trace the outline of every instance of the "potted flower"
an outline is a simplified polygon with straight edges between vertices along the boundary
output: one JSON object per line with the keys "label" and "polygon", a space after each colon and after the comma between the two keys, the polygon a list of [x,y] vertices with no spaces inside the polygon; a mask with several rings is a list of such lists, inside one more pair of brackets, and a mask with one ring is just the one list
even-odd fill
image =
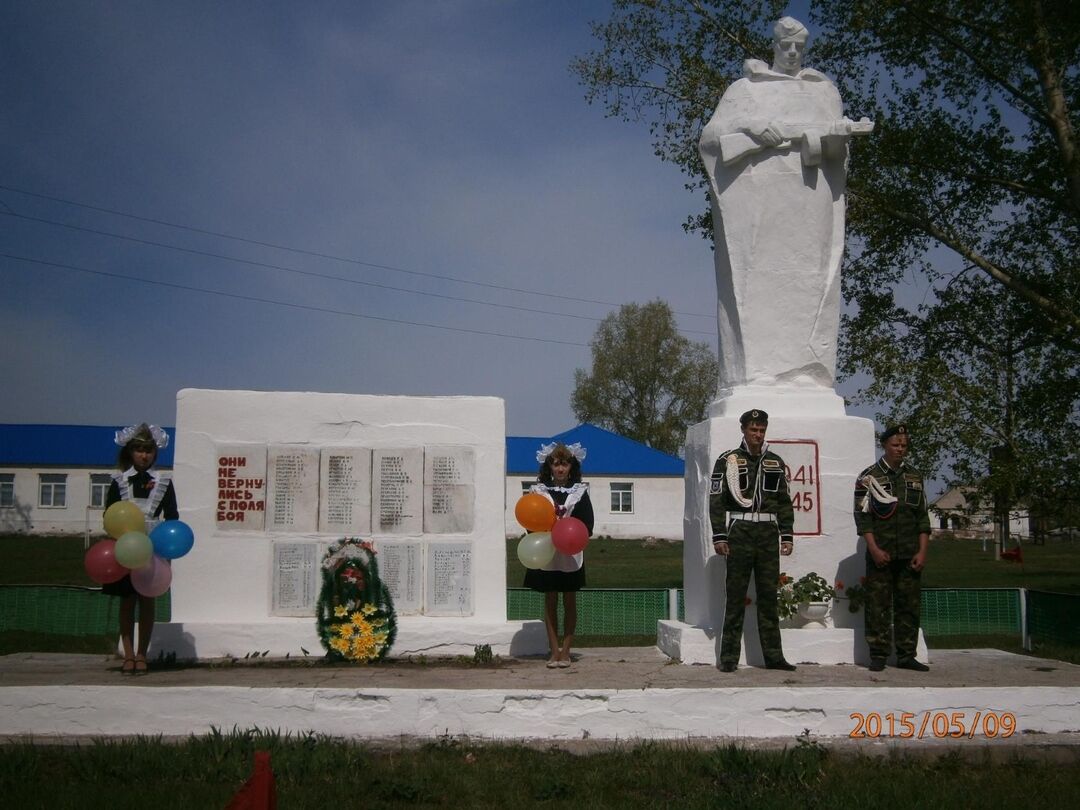
{"label": "potted flower", "polygon": [[789,618],[798,614],[808,621],[820,623],[828,611],[829,603],[835,596],[835,590],[827,581],[815,572],[809,572],[795,581],[785,573],[781,574],[778,592],[778,613],[780,618]]}
{"label": "potted flower", "polygon": [[866,598],[866,588],[865,590],[866,577],[865,576],[860,578],[859,584],[850,585],[845,588],[842,582],[837,582],[837,591],[844,591],[844,596],[839,598],[846,598],[848,601],[848,607],[850,612],[855,613],[859,611],[864,605]]}

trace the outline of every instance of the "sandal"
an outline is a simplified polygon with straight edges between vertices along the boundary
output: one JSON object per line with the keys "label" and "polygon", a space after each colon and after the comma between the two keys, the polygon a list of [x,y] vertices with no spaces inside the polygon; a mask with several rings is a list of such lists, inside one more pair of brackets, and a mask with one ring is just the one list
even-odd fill
{"label": "sandal", "polygon": [[560,662],[556,659],[549,659],[546,663],[546,668],[553,669],[560,666]]}
{"label": "sandal", "polygon": [[135,658],[125,658],[120,669],[120,673],[123,675],[133,675],[135,672]]}
{"label": "sandal", "polygon": [[148,668],[147,661],[142,657],[134,659],[134,665],[133,674],[137,676],[142,676],[148,674]]}

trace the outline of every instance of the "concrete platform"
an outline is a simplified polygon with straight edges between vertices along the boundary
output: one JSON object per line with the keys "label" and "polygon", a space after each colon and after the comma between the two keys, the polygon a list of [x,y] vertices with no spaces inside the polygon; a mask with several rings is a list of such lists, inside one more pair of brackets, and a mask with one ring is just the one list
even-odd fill
{"label": "concrete platform", "polygon": [[68,739],[155,734],[170,737],[249,727],[373,740],[458,735],[494,740],[707,740],[748,742],[792,739],[808,731],[814,738],[860,744],[903,743],[911,745],[997,743],[1080,746],[1080,666],[989,650],[934,650],[931,672],[917,673],[889,668],[878,674],[853,665],[802,665],[793,673],[747,668],[726,675],[710,665],[679,665],[654,648],[592,648],[579,651],[569,669],[547,669],[542,658],[504,658],[492,667],[441,661],[389,661],[375,666],[329,665],[313,661],[216,662],[153,670],[145,677],[120,676],[117,659],[96,656],[23,653],[0,658],[0,736],[7,738]]}

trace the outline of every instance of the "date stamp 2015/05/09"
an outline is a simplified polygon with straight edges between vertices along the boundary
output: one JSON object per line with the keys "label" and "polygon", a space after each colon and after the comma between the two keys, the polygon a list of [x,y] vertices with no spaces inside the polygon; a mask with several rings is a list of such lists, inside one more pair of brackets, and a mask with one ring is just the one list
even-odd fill
{"label": "date stamp 2015/05/09", "polygon": [[973,739],[977,734],[987,738],[1008,738],[1017,732],[1016,716],[1011,712],[976,711],[971,713],[962,711],[928,711],[919,713],[909,712],[885,712],[853,713],[848,716],[856,723],[849,733],[849,738],[867,738],[894,737],[903,739],[946,738],[964,738]]}

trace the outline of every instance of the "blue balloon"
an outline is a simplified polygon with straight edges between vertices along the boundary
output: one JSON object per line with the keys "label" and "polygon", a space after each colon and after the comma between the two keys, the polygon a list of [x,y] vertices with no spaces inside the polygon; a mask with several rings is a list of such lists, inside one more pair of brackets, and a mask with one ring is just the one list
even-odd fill
{"label": "blue balloon", "polygon": [[191,528],[185,523],[179,520],[168,520],[155,527],[150,535],[155,553],[160,557],[171,560],[181,557],[188,553],[194,544],[194,536]]}

